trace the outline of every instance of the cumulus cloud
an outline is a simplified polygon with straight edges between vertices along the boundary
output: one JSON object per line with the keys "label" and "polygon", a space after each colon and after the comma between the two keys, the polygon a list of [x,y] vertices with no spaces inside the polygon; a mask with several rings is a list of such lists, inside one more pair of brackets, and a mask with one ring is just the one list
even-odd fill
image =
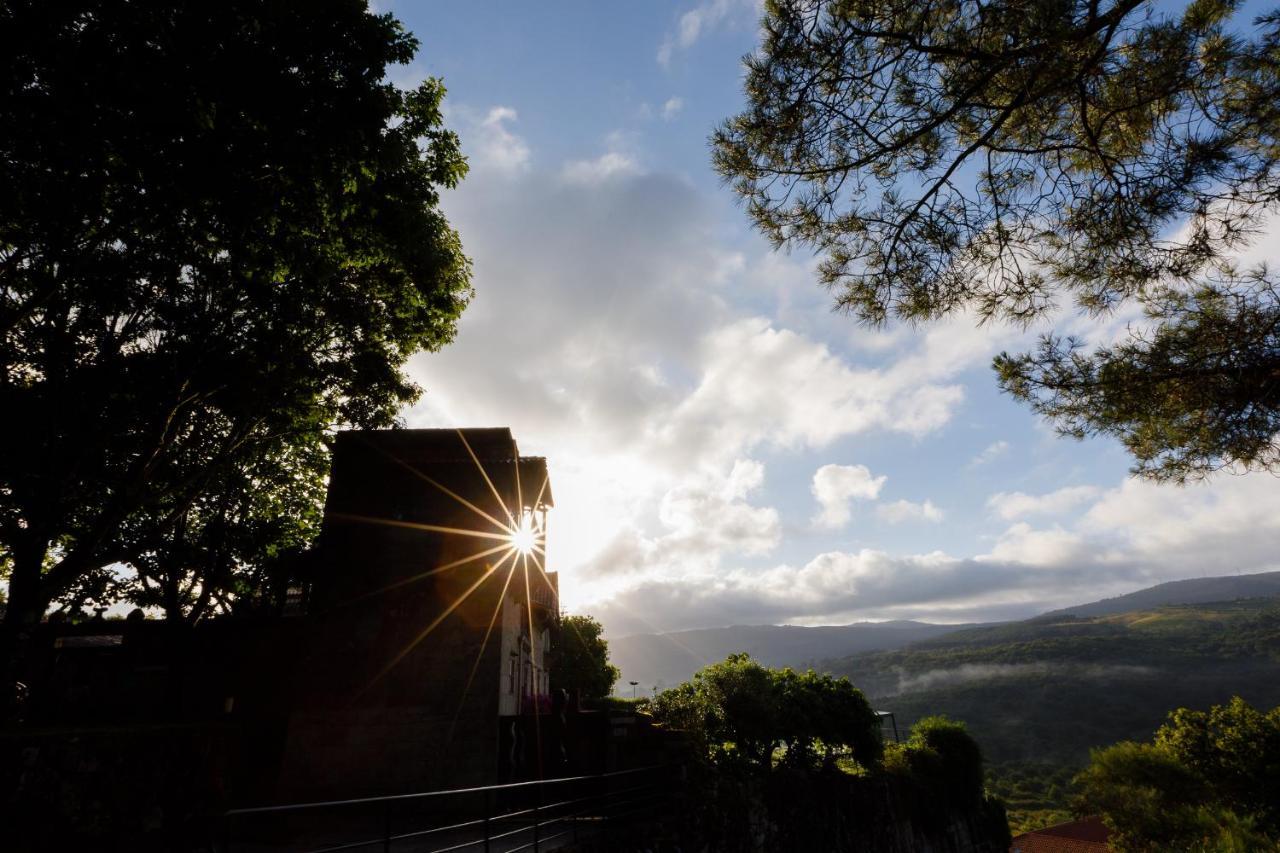
{"label": "cumulus cloud", "polygon": [[662,497],[657,511],[664,533],[651,538],[633,526],[624,527],[585,567],[583,574],[600,576],[629,574],[656,569],[684,572],[691,570],[715,571],[723,557],[736,554],[747,556],[765,554],[775,549],[781,539],[781,526],[777,510],[772,507],[751,505],[746,499],[764,484],[764,466],[756,460],[738,459],[726,475],[704,476],[669,489]]}
{"label": "cumulus cloud", "polygon": [[1077,507],[1097,497],[1101,491],[1097,486],[1073,486],[1059,489],[1043,495],[1031,495],[1021,492],[1000,492],[993,495],[987,501],[987,508],[1004,520],[1012,520],[1030,515],[1042,515],[1061,514]]}
{"label": "cumulus cloud", "polygon": [[875,511],[878,518],[891,524],[898,524],[911,521],[919,521],[938,522],[943,519],[945,513],[930,501],[926,499],[923,503],[917,503],[907,500],[900,500],[878,506]]}
{"label": "cumulus cloud", "polygon": [[812,479],[811,492],[820,505],[820,512],[812,519],[815,526],[825,528],[839,528],[848,523],[852,514],[851,503],[855,500],[876,500],[887,476],[874,477],[865,465],[847,465],[827,464],[818,469]]}
{"label": "cumulus cloud", "polygon": [[[1102,492],[1075,525],[1038,528],[1024,521],[1011,525],[984,554],[961,558],[941,552],[897,555],[874,549],[826,552],[801,565],[783,564],[762,570],[739,569],[645,578],[595,605],[593,611],[608,616],[613,633],[744,623],[833,624],[863,619],[924,618],[937,622],[1023,618],[1046,610],[1119,594],[1175,578],[1280,570],[1280,492],[1270,474],[1249,474],[1176,489],[1131,479]],[[648,613],[649,629],[627,614]]]}
{"label": "cumulus cloud", "polygon": [[662,116],[664,120],[669,121],[673,120],[683,109],[684,103],[682,98],[673,96],[666,101],[662,107]]}
{"label": "cumulus cloud", "polygon": [[524,140],[509,127],[519,119],[516,109],[504,106],[494,106],[487,111],[482,118],[470,122],[469,132],[465,133],[463,143],[473,168],[479,170],[492,170],[507,174],[514,174],[526,171],[530,164],[530,149]]}
{"label": "cumulus cloud", "polygon": [[[966,343],[957,350],[954,334],[939,326],[920,338],[936,359],[903,358],[874,366],[861,365],[814,337],[758,316],[742,315],[725,301],[734,283],[759,265],[717,239],[718,224],[702,194],[684,179],[644,171],[635,161],[586,161],[567,171],[476,170],[445,203],[474,263],[476,297],[460,321],[457,341],[438,353],[417,355],[409,369],[427,394],[405,418],[410,426],[511,425],[524,451],[548,456],[557,508],[548,539],[556,565],[576,578],[564,587],[569,605],[611,594],[615,577],[678,570],[677,554],[691,571],[715,564],[727,555],[761,556],[777,546],[782,527],[777,511],[741,490],[758,469],[734,461],[760,458],[759,452],[820,450],[843,438],[878,430],[921,437],[945,427],[964,398],[955,376],[970,358],[984,362],[989,354]],[[490,113],[490,126],[508,127],[516,120],[507,112]],[[609,137],[610,153],[624,152],[626,139]],[[700,528],[691,519],[710,519],[714,513],[725,521]]]}
{"label": "cumulus cloud", "polygon": [[596,158],[572,161],[566,164],[561,173],[565,180],[574,183],[590,185],[597,184],[622,176],[635,175],[639,170],[636,160],[629,155],[618,151],[610,151]]}
{"label": "cumulus cloud", "polygon": [[970,460],[969,467],[977,467],[985,465],[1001,457],[1006,454],[1010,446],[1008,442],[1004,440],[999,440],[990,444]]}
{"label": "cumulus cloud", "polygon": [[654,435],[660,445],[692,456],[720,453],[722,448],[748,448],[763,444],[786,449],[821,448],[843,437],[879,429],[920,437],[939,429],[948,422],[964,395],[960,385],[933,380],[944,373],[863,368],[852,364],[821,343],[787,329],[775,328],[767,319],[756,317],[727,322],[703,336],[700,349],[700,376],[697,386],[681,401]]}
{"label": "cumulus cloud", "polygon": [[901,556],[866,548],[856,552],[828,551],[799,566],[784,564],[760,571],[741,570],[698,572],[679,577],[645,578],[605,601],[592,604],[591,612],[603,619],[612,634],[706,626],[771,623],[834,624],[869,618],[916,618],[926,615],[934,620],[967,621],[1000,613],[1027,615],[1037,601],[1060,594],[1064,587],[1077,588],[1085,580],[1097,580],[1098,573],[1085,566],[1054,573],[1028,571],[1026,565],[992,560],[959,559],[940,552]]}
{"label": "cumulus cloud", "polygon": [[705,34],[734,19],[758,16],[760,0],[706,0],[679,16],[675,30],[664,37],[657,53],[657,62],[664,68],[668,67],[676,50],[690,48]]}

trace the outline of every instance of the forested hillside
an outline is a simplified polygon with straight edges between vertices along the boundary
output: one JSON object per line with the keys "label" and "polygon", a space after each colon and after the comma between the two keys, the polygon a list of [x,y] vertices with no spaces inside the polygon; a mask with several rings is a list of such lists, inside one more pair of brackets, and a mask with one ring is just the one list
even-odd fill
{"label": "forested hillside", "polygon": [[1149,609],[1176,604],[1200,604],[1242,599],[1280,596],[1280,571],[1260,573],[1186,579],[1164,583],[1119,596],[1089,603],[1060,609],[1043,615],[1050,616],[1069,614],[1080,617],[1100,616]]}
{"label": "forested hillside", "polygon": [[1180,605],[1086,618],[1051,614],[1022,622],[959,631],[898,650],[856,655],[828,663],[831,672],[847,676],[871,696],[877,708],[895,711],[901,728],[926,715],[944,714],[965,722],[993,764],[993,787],[1008,798],[1013,819],[1027,811],[1063,806],[1070,774],[1088,761],[1089,749],[1127,739],[1147,740],[1172,708],[1185,707],[1202,709],[1239,695],[1259,708],[1280,705],[1280,597],[1203,604]]}

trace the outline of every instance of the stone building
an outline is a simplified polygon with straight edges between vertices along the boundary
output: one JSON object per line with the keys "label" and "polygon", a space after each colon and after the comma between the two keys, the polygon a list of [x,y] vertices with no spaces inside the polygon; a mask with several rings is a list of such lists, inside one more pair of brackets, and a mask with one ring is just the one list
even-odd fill
{"label": "stone building", "polygon": [[294,797],[320,796],[339,787],[345,795],[485,784],[521,775],[524,751],[511,746],[519,715],[550,715],[548,656],[552,624],[558,617],[558,575],[545,572],[543,546],[547,511],[553,502],[544,458],[522,457],[508,428],[495,429],[352,431],[338,434],[322,531],[301,593],[310,628],[299,662],[299,695],[289,721],[279,787]]}

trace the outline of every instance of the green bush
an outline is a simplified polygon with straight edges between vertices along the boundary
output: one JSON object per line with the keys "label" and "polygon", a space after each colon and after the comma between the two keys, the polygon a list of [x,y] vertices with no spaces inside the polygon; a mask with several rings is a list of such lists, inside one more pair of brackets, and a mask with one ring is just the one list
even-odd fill
{"label": "green bush", "polygon": [[1112,844],[1119,851],[1226,851],[1280,848],[1277,793],[1280,788],[1280,709],[1260,713],[1238,698],[1204,712],[1181,709],[1172,712],[1151,743],[1122,742],[1093,752],[1090,766],[1075,778],[1080,792],[1074,804],[1079,813],[1100,813],[1113,832]]}
{"label": "green bush", "polygon": [[907,741],[901,744],[891,744],[885,753],[884,766],[887,772],[910,779],[934,796],[958,806],[969,807],[982,803],[984,796],[984,773],[981,749],[965,728],[964,724],[939,716],[923,718],[915,724]]}
{"label": "green bush", "polygon": [[706,757],[716,763],[746,762],[769,770],[776,763],[795,768],[837,768],[837,758],[847,755],[864,767],[878,766],[883,751],[878,718],[863,694],[846,680],[810,672],[767,669],[742,652],[701,670],[689,681],[659,694],[650,705],[656,720],[689,733]]}

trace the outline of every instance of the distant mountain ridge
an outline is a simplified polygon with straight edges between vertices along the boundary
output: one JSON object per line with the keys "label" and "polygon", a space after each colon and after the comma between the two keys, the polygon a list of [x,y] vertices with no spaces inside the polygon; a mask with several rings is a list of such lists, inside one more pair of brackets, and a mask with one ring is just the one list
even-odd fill
{"label": "distant mountain ridge", "polygon": [[816,627],[761,625],[700,629],[660,634],[641,634],[609,639],[610,660],[623,672],[617,688],[624,695],[631,695],[629,681],[638,681],[638,692],[649,692],[655,687],[671,687],[689,679],[699,669],[736,652],[746,652],[765,665],[772,667],[818,667],[823,661],[861,652],[894,649],[974,625],[943,625],[910,621],[875,622]]}
{"label": "distant mountain ridge", "polygon": [[1067,615],[1090,617],[1110,615],[1171,605],[1186,605],[1280,596],[1280,571],[1253,574],[1197,578],[1167,582],[1116,597],[1047,612],[1036,618],[1046,619]]}
{"label": "distant mountain ridge", "polygon": [[[636,681],[637,693],[650,691],[655,687],[670,687],[689,679],[697,670],[736,652],[747,652],[766,666],[827,669],[831,662],[863,653],[896,650],[961,632],[955,640],[967,642],[975,629],[1022,625],[1020,622],[996,623],[945,624],[902,620],[883,622],[862,622],[839,626],[754,625],[699,629],[659,634],[635,634],[609,640],[610,659],[623,672],[617,686],[620,694],[631,695],[630,681]],[[1246,599],[1280,597],[1280,571],[1264,573],[1198,578],[1163,583],[1120,596],[1049,611],[1026,622],[1052,622],[1063,617],[1092,618],[1168,606],[1191,605]]]}

